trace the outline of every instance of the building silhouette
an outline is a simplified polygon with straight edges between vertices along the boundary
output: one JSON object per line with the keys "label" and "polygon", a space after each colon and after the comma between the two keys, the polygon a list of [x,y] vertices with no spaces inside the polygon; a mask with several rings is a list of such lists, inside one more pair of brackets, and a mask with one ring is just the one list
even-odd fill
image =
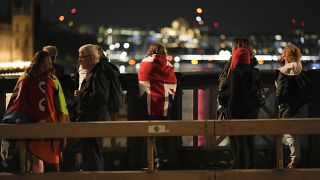
{"label": "building silhouette", "polygon": [[11,10],[11,17],[9,21],[0,22],[0,62],[28,61],[33,55],[34,37],[34,27],[33,23],[34,11],[33,0],[27,1],[16,0],[12,1]]}

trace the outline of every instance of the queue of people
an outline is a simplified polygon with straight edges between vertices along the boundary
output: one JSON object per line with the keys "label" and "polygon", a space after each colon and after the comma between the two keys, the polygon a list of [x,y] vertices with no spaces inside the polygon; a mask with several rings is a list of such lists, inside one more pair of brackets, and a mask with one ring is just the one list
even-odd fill
{"label": "queue of people", "polygon": [[[66,100],[59,81],[63,75],[63,67],[53,63],[59,51],[55,46],[47,46],[35,54],[30,65],[19,79],[14,90],[6,113],[2,122],[7,123],[66,123],[70,121]],[[76,109],[77,115],[74,121],[78,122],[114,120],[122,104],[121,93],[121,86],[119,82],[119,71],[116,66],[110,63],[103,50],[100,46],[93,44],[87,44],[79,47],[79,56],[75,76],[74,96],[77,103]],[[219,77],[218,102],[221,107],[218,110],[218,119],[224,120],[233,119],[258,119],[260,110],[265,104],[265,93],[259,69],[254,66],[258,64],[248,40],[243,38],[237,38],[233,40],[232,55],[221,72]],[[147,103],[146,111],[148,120],[169,120],[177,85],[177,79],[172,65],[167,59],[167,51],[164,45],[160,43],[152,43],[149,48],[146,57],[142,60],[138,74],[140,95]],[[299,111],[303,106],[296,106],[298,100],[296,94],[298,86],[293,79],[302,72],[301,53],[298,47],[292,44],[285,48],[284,52],[279,58],[285,65],[277,69],[276,86],[276,94],[279,104],[279,118],[290,118],[299,117]],[[60,172],[61,155],[66,144],[66,139],[42,139],[40,140],[26,140],[27,160],[26,170],[31,172],[38,173],[53,171]],[[75,170],[92,171],[104,171],[104,165],[102,137],[88,138],[73,139],[73,144],[79,149],[74,158]],[[230,145],[234,163],[233,168],[255,168],[255,136],[230,136]],[[160,137],[155,139],[155,145],[156,169],[163,169],[173,168],[176,164],[177,150],[172,148],[171,137]],[[300,147],[299,136],[286,134],[285,137],[289,144],[291,160],[287,167],[292,168],[298,167],[300,159]]]}

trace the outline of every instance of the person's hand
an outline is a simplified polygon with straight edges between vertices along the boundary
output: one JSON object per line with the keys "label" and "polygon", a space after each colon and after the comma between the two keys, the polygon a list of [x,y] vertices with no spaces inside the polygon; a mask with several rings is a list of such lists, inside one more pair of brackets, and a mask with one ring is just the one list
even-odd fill
{"label": "person's hand", "polygon": [[80,91],[79,90],[75,90],[74,93],[75,98],[76,97],[80,97]]}

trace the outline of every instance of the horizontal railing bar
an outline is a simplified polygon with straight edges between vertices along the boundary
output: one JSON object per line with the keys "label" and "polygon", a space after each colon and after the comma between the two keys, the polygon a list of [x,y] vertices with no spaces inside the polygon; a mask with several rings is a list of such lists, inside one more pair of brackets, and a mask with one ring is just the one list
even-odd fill
{"label": "horizontal railing bar", "polygon": [[211,120],[193,121],[189,120],[185,121],[110,121],[88,122],[55,123],[15,124],[0,124],[0,138],[13,139],[53,138],[72,137],[139,137],[146,136],[150,137],[155,136],[184,136],[207,135],[249,135],[272,134],[283,134],[287,133],[298,134],[320,134],[320,118],[298,118],[296,119],[264,119],[230,120],[221,121],[219,120]]}
{"label": "horizontal railing bar", "polygon": [[320,171],[319,167],[314,169],[299,169],[281,170],[281,171],[274,169],[254,169],[246,170],[248,169],[236,170],[189,170],[167,171],[155,171],[151,173],[150,171],[118,171],[84,172],[67,172],[55,173],[33,174],[20,174],[0,173],[0,180],[17,180],[21,179],[28,180],[54,180],[58,179],[65,180],[73,179],[82,180],[92,179],[99,180],[109,179],[116,180],[149,180],[172,179],[197,180],[200,179],[225,180],[243,179],[248,180],[257,180],[255,179],[264,180],[276,179],[287,180],[311,180],[318,179],[320,175]]}

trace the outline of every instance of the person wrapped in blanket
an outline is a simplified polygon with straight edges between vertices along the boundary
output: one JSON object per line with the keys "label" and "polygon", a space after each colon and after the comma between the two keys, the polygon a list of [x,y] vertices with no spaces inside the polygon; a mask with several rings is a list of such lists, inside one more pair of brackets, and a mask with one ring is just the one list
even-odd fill
{"label": "person wrapped in blanket", "polygon": [[[39,51],[34,56],[30,65],[19,78],[15,87],[6,112],[3,119],[3,123],[11,123],[15,124],[26,123],[64,123],[69,122],[69,117],[63,92],[59,81],[55,75],[51,57],[47,51]],[[59,171],[59,161],[62,150],[62,145],[64,144],[64,140],[58,139],[35,139],[33,140],[26,140],[27,159],[26,170],[35,173],[43,173],[45,170],[44,165],[48,165],[48,167],[55,167],[48,171]]]}
{"label": "person wrapped in blanket", "polygon": [[[143,98],[146,94],[148,117],[149,120],[166,120],[170,119],[170,111],[172,111],[172,106],[174,97],[176,90],[177,84],[177,80],[175,75],[174,68],[166,58],[167,54],[165,47],[159,43],[154,43],[150,45],[150,46],[145,58],[142,60],[138,74],[139,86],[140,94]],[[175,167],[177,162],[176,141],[175,137],[159,137],[155,139],[156,169],[171,169]]]}

